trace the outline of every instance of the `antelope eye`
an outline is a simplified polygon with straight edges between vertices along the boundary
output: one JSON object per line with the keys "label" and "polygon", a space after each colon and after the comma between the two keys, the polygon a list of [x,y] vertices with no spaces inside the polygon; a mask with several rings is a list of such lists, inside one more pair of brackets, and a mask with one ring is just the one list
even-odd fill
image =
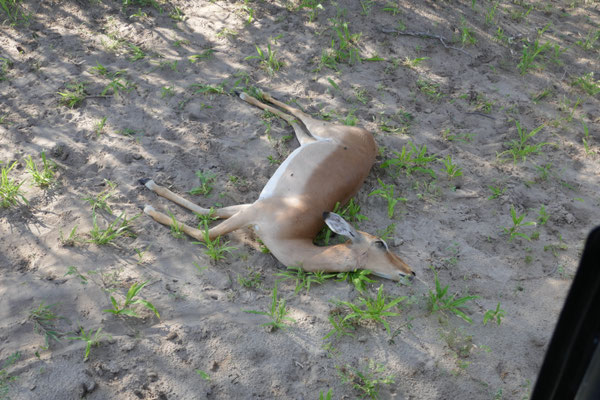
{"label": "antelope eye", "polygon": [[375,240],[375,245],[380,248],[383,249],[387,249],[387,245],[381,240],[377,240],[376,242]]}

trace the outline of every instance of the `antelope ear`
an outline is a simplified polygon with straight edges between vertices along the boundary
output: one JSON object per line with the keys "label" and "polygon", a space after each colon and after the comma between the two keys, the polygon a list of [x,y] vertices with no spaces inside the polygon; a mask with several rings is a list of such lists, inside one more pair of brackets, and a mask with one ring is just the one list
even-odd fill
{"label": "antelope ear", "polygon": [[335,213],[331,212],[324,212],[323,217],[328,227],[334,232],[340,235],[346,236],[353,242],[358,242],[363,239],[361,235],[345,220],[339,215]]}

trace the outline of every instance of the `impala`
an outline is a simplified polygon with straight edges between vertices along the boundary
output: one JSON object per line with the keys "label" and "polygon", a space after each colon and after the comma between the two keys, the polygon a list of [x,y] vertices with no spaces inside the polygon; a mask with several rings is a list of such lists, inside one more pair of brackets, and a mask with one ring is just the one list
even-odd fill
{"label": "impala", "polygon": [[[357,193],[375,161],[377,149],[372,133],[358,127],[340,125],[317,120],[302,112],[263,93],[262,98],[274,106],[268,105],[245,93],[241,93],[239,97],[250,104],[271,112],[285,120],[291,125],[300,144],[281,164],[264,188],[254,203],[231,206],[213,210],[213,216],[226,220],[209,230],[210,240],[249,225],[278,260],[286,266],[299,266],[306,271],[344,272],[359,269],[369,269],[374,274],[387,279],[398,280],[405,276],[411,279],[416,275],[402,259],[390,251],[385,241],[367,233],[356,230],[340,216],[332,212],[337,202],[344,204]],[[201,215],[210,214],[211,210],[203,208],[160,186],[150,179],[144,179],[139,181],[158,195]],[[312,242],[325,222],[333,232],[349,238],[348,242],[329,246],[317,246]],[[159,223],[170,226],[174,220],[147,204],[143,211]],[[200,241],[204,240],[203,231],[183,224],[182,230],[188,235]]]}

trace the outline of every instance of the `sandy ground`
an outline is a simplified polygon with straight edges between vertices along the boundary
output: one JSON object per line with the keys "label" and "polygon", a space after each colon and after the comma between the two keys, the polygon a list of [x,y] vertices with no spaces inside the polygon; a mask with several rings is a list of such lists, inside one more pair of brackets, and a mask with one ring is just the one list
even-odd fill
{"label": "sandy ground", "polygon": [[[24,201],[0,211],[0,399],[222,399],[245,398],[315,399],[330,389],[334,399],[361,397],[359,370],[371,373],[370,381],[390,379],[377,385],[380,399],[525,399],[530,393],[589,231],[597,223],[600,198],[598,151],[599,93],[593,79],[587,92],[577,79],[598,69],[600,13],[597,2],[381,1],[323,1],[316,15],[296,1],[173,1],[154,8],[151,1],[80,1],[25,2],[21,9],[30,15],[28,24],[3,24],[0,37],[0,158],[4,167],[18,161],[9,178],[23,183]],[[93,210],[86,198],[104,197],[111,211],[96,208],[97,224],[102,230],[120,215],[137,216],[145,203],[173,213],[180,220],[195,225],[194,216],[136,183],[147,176],[206,207],[253,202],[281,160],[298,145],[290,127],[241,101],[232,89],[261,88],[321,118],[351,122],[352,116],[375,135],[381,155],[356,199],[366,218],[358,228],[374,234],[386,229],[389,245],[413,267],[420,279],[409,285],[376,279],[362,294],[350,283],[331,280],[296,293],[293,280],[277,284],[293,320],[287,329],[272,331],[259,326],[269,318],[243,311],[269,309],[272,290],[285,266],[263,251],[250,229],[227,236],[234,251],[216,263],[188,238],[175,238],[168,229],[142,214],[131,223],[131,234],[101,246],[90,242]],[[389,322],[390,334],[381,323],[360,323],[352,336],[322,339],[331,329],[329,315],[344,309],[335,302],[374,296],[381,284],[388,298],[407,296]],[[435,289],[432,265],[449,294],[479,296],[465,307],[471,325],[448,311],[431,313],[428,306],[429,291]],[[436,178],[419,170],[411,174],[380,166],[410,143],[426,147]],[[111,307],[110,295],[121,302],[132,283],[149,281],[138,296],[154,304],[161,318],[139,305],[133,306],[140,317],[117,316],[101,311]],[[518,135],[515,120],[528,132],[545,125],[528,143],[550,143],[514,164],[511,156],[498,157]],[[35,186],[24,162],[29,154],[41,165],[41,151],[56,164],[56,179],[48,189]],[[45,304],[59,318],[44,325],[59,335],[47,347],[31,313]],[[328,49],[342,47],[335,26],[343,34],[346,21],[351,49],[363,59],[327,61]],[[59,94],[75,82],[85,82],[86,98],[72,109],[61,103]],[[518,229],[533,239],[509,238],[502,228],[512,226],[510,208],[538,224]],[[378,179],[393,186],[400,201],[391,220],[385,199],[368,195],[379,187]],[[550,43],[524,75],[518,69],[524,44],[533,52],[537,36],[539,45]],[[85,342],[71,339],[80,330],[107,333],[84,362]],[[209,195],[187,194],[200,183],[196,170],[215,175]],[[283,66],[272,73],[256,56],[256,45],[267,55],[269,46]],[[499,304],[505,314],[500,323],[483,324],[484,313]],[[440,159],[448,156],[463,174],[450,180]],[[223,88],[222,93],[202,93],[202,84]],[[253,287],[242,286],[243,279],[256,278]],[[76,226],[74,243],[65,240]],[[369,369],[369,363],[380,365],[380,373]],[[548,221],[538,216],[544,205]],[[135,61],[137,47],[144,55]]]}

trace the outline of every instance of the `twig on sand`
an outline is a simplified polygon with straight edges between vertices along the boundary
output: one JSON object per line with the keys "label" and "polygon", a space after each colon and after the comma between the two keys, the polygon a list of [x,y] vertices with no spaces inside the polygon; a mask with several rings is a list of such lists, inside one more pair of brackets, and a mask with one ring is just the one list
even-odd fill
{"label": "twig on sand", "polygon": [[430,39],[437,39],[442,43],[445,48],[459,51],[469,56],[469,57],[473,57],[473,56],[461,48],[453,47],[455,46],[450,46],[446,44],[447,39],[441,35],[437,35],[426,32],[402,31],[396,29],[384,28],[380,28],[380,31],[384,33],[394,33],[398,35],[409,36]]}

